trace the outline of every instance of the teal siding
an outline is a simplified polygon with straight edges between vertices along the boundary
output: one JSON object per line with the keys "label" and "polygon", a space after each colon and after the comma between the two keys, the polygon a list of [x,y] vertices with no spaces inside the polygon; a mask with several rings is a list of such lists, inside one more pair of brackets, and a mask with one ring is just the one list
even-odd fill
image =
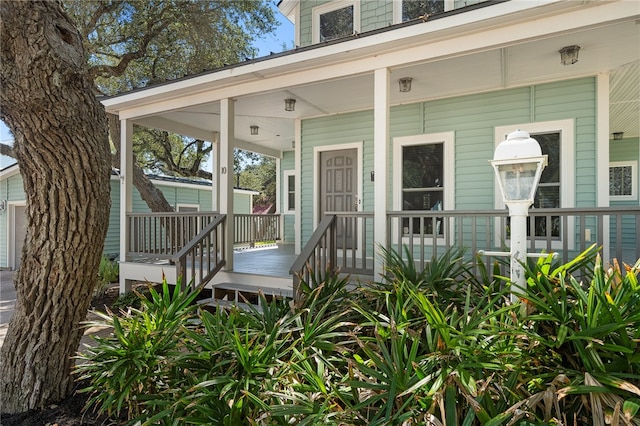
{"label": "teal siding", "polygon": [[252,198],[251,194],[244,194],[240,193],[234,195],[234,214],[252,214],[251,198]]}
{"label": "teal siding", "polygon": [[[288,196],[287,191],[287,184],[284,173],[286,171],[290,171],[295,169],[295,155],[294,151],[285,151],[280,162],[280,179],[281,185],[280,208],[280,212],[283,213],[283,242],[288,243],[294,243],[295,239],[295,218],[294,214],[286,214],[285,209],[285,198]],[[298,196],[300,196],[300,192],[298,190]]]}
{"label": "teal siding", "polygon": [[[0,182],[0,200],[6,200],[10,203],[13,202],[21,202],[25,201],[25,196],[23,188],[23,181],[20,174],[16,174]],[[9,266],[8,257],[8,209],[1,213],[0,214],[0,268],[5,268]]]}
{"label": "teal siding", "polygon": [[[493,157],[495,127],[525,123],[573,119],[575,124],[575,181],[576,207],[591,207],[596,205],[596,160],[595,156],[596,114],[596,84],[594,78],[583,78],[529,87],[510,89],[393,107],[390,116],[390,139],[387,150],[389,172],[387,183],[388,193],[392,194],[393,156],[391,140],[395,137],[428,133],[455,132],[455,209],[481,210],[494,209],[494,173],[488,162]],[[370,179],[370,173],[373,169],[373,111],[362,111],[353,113],[309,119],[302,122],[302,187],[310,190],[302,192],[302,239],[303,245],[313,232],[313,209],[316,204],[313,198],[313,175],[316,171],[313,162],[314,147],[363,141],[363,211],[373,211],[373,183]],[[388,209],[392,208],[392,197],[389,197]]]}

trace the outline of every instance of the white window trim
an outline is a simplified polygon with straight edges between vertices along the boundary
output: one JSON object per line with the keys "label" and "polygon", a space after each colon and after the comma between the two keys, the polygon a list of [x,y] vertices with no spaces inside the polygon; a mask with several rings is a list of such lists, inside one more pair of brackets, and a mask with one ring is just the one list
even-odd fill
{"label": "white window trim", "polygon": [[[401,137],[393,138],[393,208],[397,211],[402,211],[402,148],[406,146],[443,143],[443,149],[444,161],[443,166],[444,180],[443,185],[444,189],[443,194],[443,210],[455,210],[455,132],[444,132],[440,133],[424,134]],[[444,231],[453,235],[454,229],[454,221],[450,221],[450,229]],[[397,227],[394,226],[392,231],[394,234],[392,237],[395,242],[398,238]],[[445,236],[437,238],[437,244],[445,244]],[[403,244],[409,242],[409,237],[403,237]],[[420,237],[413,237],[417,243]]]}
{"label": "white window trim", "polygon": [[176,206],[176,212],[179,212],[181,207],[188,208],[194,208],[197,210],[195,211],[200,211],[200,205],[198,204],[181,203],[177,203]]}
{"label": "white window trim", "polygon": [[[288,214],[292,215],[295,214],[295,201],[293,206],[289,206],[289,177],[293,176],[295,180],[295,172],[294,168],[289,170],[284,170],[283,173],[284,190],[283,191],[283,214]],[[294,184],[295,186],[295,181]]]}
{"label": "white window trim", "polygon": [[[573,118],[564,120],[527,123],[495,127],[494,137],[495,147],[507,138],[508,134],[518,129],[529,132],[535,139],[535,133],[543,133],[560,132],[560,154],[563,166],[560,172],[560,208],[570,208],[575,207],[575,127]],[[502,210],[506,208],[498,185],[494,183],[494,205],[497,210]],[[496,220],[494,243],[499,246],[502,241],[511,241],[503,236],[499,224],[499,219]],[[568,232],[568,246],[571,250],[575,244],[575,232]],[[575,221],[574,217],[569,217],[566,224],[569,230],[575,230]],[[563,249],[562,240],[552,241],[552,248],[559,250]],[[546,241],[537,240],[535,249],[546,248]]]}
{"label": "white window trim", "polygon": [[[402,0],[393,0],[393,24],[397,24],[402,22]],[[455,9],[455,0],[444,0],[444,8],[445,12]]]}
{"label": "white window trim", "polygon": [[638,199],[638,162],[634,160],[632,161],[625,161],[609,162],[609,168],[616,167],[626,167],[630,166],[632,171],[632,191],[631,195],[609,195],[611,201],[632,201]]}
{"label": "white window trim", "polygon": [[361,30],[360,5],[360,1],[356,0],[342,1],[344,0],[335,0],[312,8],[312,43],[315,44],[320,42],[320,16],[326,13],[351,6],[353,6],[354,19],[353,24],[354,31],[359,33]]}

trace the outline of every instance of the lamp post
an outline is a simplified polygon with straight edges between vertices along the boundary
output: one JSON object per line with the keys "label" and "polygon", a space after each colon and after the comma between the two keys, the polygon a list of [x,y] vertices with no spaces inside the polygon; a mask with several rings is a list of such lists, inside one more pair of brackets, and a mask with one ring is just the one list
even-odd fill
{"label": "lamp post", "polygon": [[[526,244],[527,240],[526,229],[526,220],[529,208],[533,203],[537,186],[544,168],[547,164],[547,155],[543,155],[539,143],[525,131],[517,130],[508,135],[506,140],[502,142],[496,147],[493,158],[490,162],[495,171],[497,181],[505,203],[508,207],[511,220],[510,274],[512,283],[519,291],[523,292],[526,284],[523,264],[527,259]],[[516,299],[516,295],[512,295],[512,300]]]}

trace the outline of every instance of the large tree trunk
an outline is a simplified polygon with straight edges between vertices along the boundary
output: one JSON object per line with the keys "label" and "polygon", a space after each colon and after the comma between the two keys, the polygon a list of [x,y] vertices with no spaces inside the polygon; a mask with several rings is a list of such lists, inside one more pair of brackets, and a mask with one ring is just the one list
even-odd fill
{"label": "large tree trunk", "polygon": [[11,413],[40,408],[65,398],[72,389],[71,371],[82,333],[81,321],[85,319],[92,295],[107,228],[110,207],[109,186],[109,151],[105,112],[93,94],[92,83],[87,77],[87,68],[80,36],[58,2],[0,1],[0,118],[5,121],[15,136],[14,150],[24,182],[27,204],[27,230],[21,265],[16,277],[17,302],[0,355],[0,395],[2,412]]}

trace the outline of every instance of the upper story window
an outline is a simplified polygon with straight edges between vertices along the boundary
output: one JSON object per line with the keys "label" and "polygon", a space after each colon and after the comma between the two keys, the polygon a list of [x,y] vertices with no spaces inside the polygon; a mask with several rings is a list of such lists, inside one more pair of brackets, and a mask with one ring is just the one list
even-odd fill
{"label": "upper story window", "polygon": [[312,9],[313,22],[312,26],[313,36],[313,43],[317,43],[331,40],[351,35],[355,32],[360,32],[360,1],[332,1]]}
{"label": "upper story window", "polygon": [[400,1],[394,1],[393,4],[394,22],[399,23],[434,14],[450,10],[454,8],[454,0],[402,0]]}
{"label": "upper story window", "polygon": [[444,11],[444,0],[402,0],[402,22],[403,22],[424,16],[442,12]]}

